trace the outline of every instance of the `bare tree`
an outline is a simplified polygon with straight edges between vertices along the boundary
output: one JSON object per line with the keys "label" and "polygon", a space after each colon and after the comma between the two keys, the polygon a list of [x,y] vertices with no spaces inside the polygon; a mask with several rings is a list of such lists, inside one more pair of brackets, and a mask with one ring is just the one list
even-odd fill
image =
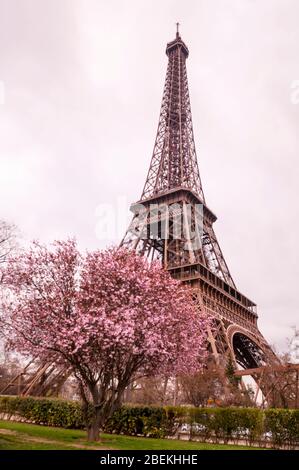
{"label": "bare tree", "polygon": [[209,361],[203,370],[195,374],[181,377],[180,382],[183,394],[183,401],[194,406],[208,406],[209,401],[218,402],[222,400],[225,394],[224,377],[219,367],[211,361]]}
{"label": "bare tree", "polygon": [[7,259],[10,254],[17,248],[17,230],[16,226],[7,222],[3,220],[0,220],[0,264],[4,263]]}
{"label": "bare tree", "polygon": [[182,393],[183,402],[195,406],[242,406],[246,407],[250,406],[254,406],[252,390],[240,386],[240,379],[234,376],[234,368],[231,359],[228,360],[226,369],[224,374],[222,366],[216,365],[211,358],[202,370],[192,375],[181,377],[180,381]]}
{"label": "bare tree", "polygon": [[288,362],[295,363],[293,364],[298,364],[299,362],[299,328],[295,325],[293,326],[292,327],[292,336],[288,339],[287,340],[288,349],[287,353],[288,357]]}
{"label": "bare tree", "polygon": [[173,381],[169,380],[169,378],[153,377],[147,377],[141,379],[134,383],[134,385],[131,389],[127,391],[125,398],[126,402],[130,403],[146,405],[157,405],[161,406],[166,405],[171,405],[173,402]]}
{"label": "bare tree", "polygon": [[[0,287],[3,280],[3,273],[1,268],[5,263],[10,255],[17,249],[17,245],[18,231],[16,226],[7,222],[3,220],[0,220]],[[3,338],[1,334],[1,327],[0,330],[0,354],[4,348],[4,343]],[[0,357],[1,364],[4,358]],[[0,294],[3,295],[3,290]]]}
{"label": "bare tree", "polygon": [[[4,361],[0,365],[0,394],[4,389],[6,394],[16,395],[20,393],[21,385],[22,385],[23,377],[21,374],[23,367],[20,361],[16,356],[12,357],[5,355]],[[12,380],[17,377],[18,377],[18,380]],[[10,384],[9,388],[7,386]]]}
{"label": "bare tree", "polygon": [[299,329],[295,326],[291,326],[292,334],[287,340],[287,349],[282,353],[276,353],[280,360],[281,364],[278,370],[266,371],[263,375],[263,384],[267,383],[267,393],[265,400],[270,407],[289,408],[298,408],[299,404],[299,371],[298,367],[299,361]]}

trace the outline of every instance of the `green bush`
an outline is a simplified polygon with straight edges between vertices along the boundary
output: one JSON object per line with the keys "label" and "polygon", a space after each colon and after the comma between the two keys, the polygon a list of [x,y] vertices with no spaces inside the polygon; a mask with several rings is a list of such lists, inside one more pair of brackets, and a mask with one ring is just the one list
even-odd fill
{"label": "green bush", "polygon": [[210,439],[217,441],[222,439],[226,442],[232,439],[244,439],[249,442],[259,439],[263,431],[263,411],[253,408],[194,408],[189,410],[190,429],[192,436],[200,436],[204,441]]}
{"label": "green bush", "polygon": [[77,429],[84,427],[84,423],[81,405],[77,402],[65,401],[57,399],[36,398],[30,397],[24,397],[4,396],[0,398],[0,412],[7,414],[10,416],[19,416],[30,422],[52,426]]}
{"label": "green bush", "polygon": [[[263,443],[267,438],[273,447],[287,446],[291,448],[299,445],[299,410],[269,409],[264,411],[256,408],[205,408],[183,407],[124,406],[113,414],[106,426],[105,431],[111,433],[130,435],[137,435],[160,438],[174,436],[183,424],[191,439],[197,438],[202,441],[211,440],[216,442],[243,439],[250,444],[254,441]],[[77,429],[81,429],[85,427],[83,410],[80,403],[53,399],[26,397],[0,396],[0,413],[4,413],[10,417],[18,416],[29,422],[52,426]]]}
{"label": "green bush", "polygon": [[153,437],[163,437],[165,424],[167,420],[166,413],[164,409],[160,407],[130,407],[124,406],[114,413],[106,426],[106,431],[112,433],[132,435],[143,435]]}
{"label": "green bush", "polygon": [[140,435],[150,437],[162,438],[168,436],[174,435],[185,420],[186,412],[184,408],[176,407],[167,407],[143,406],[124,406],[114,413],[106,426],[105,430],[112,433],[132,435]]}
{"label": "green bush", "polygon": [[265,421],[264,426],[265,432],[269,433],[274,446],[279,447],[282,445],[286,445],[292,447],[299,444],[299,409],[269,409],[265,411]]}

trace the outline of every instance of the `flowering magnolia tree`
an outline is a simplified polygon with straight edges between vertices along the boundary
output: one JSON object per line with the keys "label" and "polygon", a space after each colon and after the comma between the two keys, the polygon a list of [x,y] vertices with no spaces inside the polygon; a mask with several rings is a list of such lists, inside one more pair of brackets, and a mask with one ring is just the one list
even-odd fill
{"label": "flowering magnolia tree", "polygon": [[207,327],[209,319],[195,307],[190,290],[175,280],[157,264],[148,264],[144,258],[126,249],[111,249],[89,253],[84,256],[80,254],[74,241],[55,242],[51,249],[35,243],[30,251],[10,260],[4,274],[6,294],[2,310],[6,314],[1,318],[10,341],[9,345],[13,350],[70,368],[78,380],[85,404],[92,402],[94,412],[88,426],[89,439],[97,439],[100,429],[119,406],[124,390],[137,377],[155,375],[173,375],[198,371],[205,356]]}

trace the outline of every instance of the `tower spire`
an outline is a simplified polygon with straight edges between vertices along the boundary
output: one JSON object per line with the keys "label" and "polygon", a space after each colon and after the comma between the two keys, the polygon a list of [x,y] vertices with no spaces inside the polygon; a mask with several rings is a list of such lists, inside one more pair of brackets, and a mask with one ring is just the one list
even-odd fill
{"label": "tower spire", "polygon": [[186,60],[189,54],[188,48],[179,35],[177,22],[177,35],[176,39],[167,44],[166,51],[168,58],[168,63],[158,129],[149,171],[141,199],[145,199],[179,187],[187,188],[195,192],[204,203],[204,196],[201,183],[195,147],[186,66]]}
{"label": "tower spire", "polygon": [[180,37],[179,32],[179,28],[180,24],[178,21],[176,24],[176,38],[178,39]]}

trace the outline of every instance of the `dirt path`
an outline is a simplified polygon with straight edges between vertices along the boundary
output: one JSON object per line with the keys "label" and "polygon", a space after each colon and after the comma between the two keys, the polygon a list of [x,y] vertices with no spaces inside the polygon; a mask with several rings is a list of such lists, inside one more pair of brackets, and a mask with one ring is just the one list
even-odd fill
{"label": "dirt path", "polygon": [[68,447],[76,449],[91,450],[113,450],[107,447],[87,445],[81,444],[71,443],[64,441],[60,441],[49,439],[31,436],[12,430],[0,429],[0,435],[15,436],[20,438],[24,442],[33,442],[45,444],[51,444],[60,446],[64,445]]}
{"label": "dirt path", "polygon": [[0,429],[0,436],[1,434],[4,435],[18,435],[18,432],[13,430],[4,429]]}

